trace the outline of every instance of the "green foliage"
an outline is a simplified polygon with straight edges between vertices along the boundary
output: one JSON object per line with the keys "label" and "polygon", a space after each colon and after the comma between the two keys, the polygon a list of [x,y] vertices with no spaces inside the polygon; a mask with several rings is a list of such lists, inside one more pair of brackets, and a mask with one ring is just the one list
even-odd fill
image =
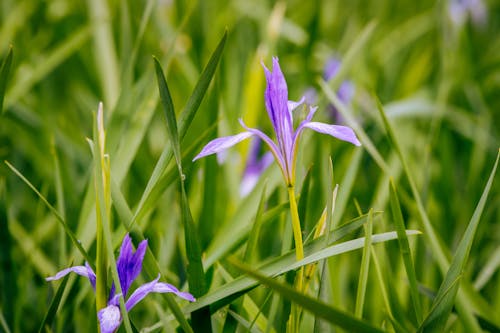
{"label": "green foliage", "polygon": [[[97,330],[95,293],[84,278],[72,277],[50,284],[44,279],[71,264],[101,264],[106,271],[105,290],[118,278],[113,263],[125,233],[130,232],[134,244],[145,238],[150,243],[137,284],[155,279],[159,271],[162,279],[196,295],[197,301],[192,304],[168,294],[152,294],[130,312],[119,332],[184,332],[283,332],[292,307],[300,307],[300,329],[304,332],[396,331],[500,331],[498,312],[500,305],[500,187],[496,173],[500,133],[500,40],[500,7],[493,1],[478,1],[474,10],[455,17],[450,8],[452,1],[313,1],[223,0],[124,1],[2,0],[0,4],[0,159],[0,258],[0,332],[87,332]],[[247,142],[234,147],[223,156],[191,161],[210,139],[242,132],[238,119],[253,127],[272,133],[263,99],[265,83],[261,62],[269,66],[272,56],[278,56],[289,87],[289,97],[295,100],[314,88],[318,109],[313,120],[351,126],[363,145],[358,148],[305,130],[298,150],[296,191],[304,244],[305,259],[296,262],[286,187],[275,163],[265,170],[250,193],[242,197],[240,187],[250,149]],[[332,55],[341,61],[336,77],[328,81],[323,74],[325,64]],[[291,289],[297,270],[303,267],[307,277],[303,293]],[[349,104],[337,93],[347,79],[355,89]],[[99,132],[93,114],[101,100],[105,111]],[[101,148],[98,136],[106,130],[106,144]],[[293,118],[303,120],[305,111],[299,108]],[[319,237],[318,220],[327,224]]]}

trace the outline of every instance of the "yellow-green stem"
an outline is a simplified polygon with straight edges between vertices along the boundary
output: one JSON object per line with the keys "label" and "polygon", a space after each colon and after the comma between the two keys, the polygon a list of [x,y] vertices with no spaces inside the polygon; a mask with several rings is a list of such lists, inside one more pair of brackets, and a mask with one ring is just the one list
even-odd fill
{"label": "yellow-green stem", "polygon": [[[96,271],[96,309],[104,309],[107,305],[107,259],[105,243],[103,235],[103,231],[101,217],[100,208],[98,204],[96,204]],[[96,184],[96,191],[97,189],[97,182]]]}
{"label": "yellow-green stem", "polygon": [[[288,193],[290,206],[290,209],[295,246],[296,256],[297,261],[304,259],[303,243],[302,238],[302,233],[295,194],[293,185],[289,185],[287,189],[288,189]],[[299,324],[300,310],[296,305],[292,306],[289,324],[289,332],[299,332]],[[303,280],[304,268],[302,267],[298,270],[295,282],[295,289],[299,292],[303,292]]]}

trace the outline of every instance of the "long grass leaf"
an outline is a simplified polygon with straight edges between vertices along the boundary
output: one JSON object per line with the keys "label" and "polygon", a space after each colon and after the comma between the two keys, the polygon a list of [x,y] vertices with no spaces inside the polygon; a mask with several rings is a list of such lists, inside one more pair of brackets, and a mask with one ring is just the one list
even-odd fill
{"label": "long grass leaf", "polygon": [[473,240],[492,185],[500,157],[500,151],[499,149],[496,160],[486,185],[472,217],[464,234],[458,246],[455,254],[453,258],[449,269],[439,289],[433,305],[433,309],[427,316],[421,328],[423,331],[432,330],[440,330],[444,325],[448,317],[455,302],[455,298],[459,288],[459,283],[455,282],[460,279],[464,271],[472,246]]}
{"label": "long grass leaf", "polygon": [[11,164],[7,161],[5,161],[6,165],[32,190],[42,201],[56,218],[70,238],[73,244],[78,250],[93,269],[95,269],[94,262],[85,250],[65,221],[58,212],[38,190],[24,175]]}
{"label": "long grass leaf", "polygon": [[371,245],[371,241],[373,221],[373,211],[371,208],[368,214],[368,223],[364,226],[365,232],[365,241],[363,251],[361,266],[359,276],[357,293],[355,309],[355,316],[359,318],[362,317],[368,277],[370,263]]}
{"label": "long grass leaf", "polygon": [[416,277],[415,269],[410,250],[408,239],[405,232],[405,227],[400,205],[395,186],[391,178],[390,185],[390,204],[393,220],[398,236],[398,240],[400,251],[403,259],[410,286],[410,291],[413,307],[418,324],[421,322],[423,317],[421,304],[418,289],[418,283]]}
{"label": "long grass leaf", "polygon": [[[274,276],[283,274],[309,264],[314,263],[320,260],[359,249],[363,247],[365,239],[364,237],[334,245],[322,249],[323,242],[321,238],[304,247],[305,258],[300,261],[296,261],[294,250],[281,256],[259,266],[258,270],[269,276]],[[190,304],[185,307],[185,311],[191,312],[204,306],[212,304],[224,298],[232,296],[255,286],[255,284],[252,280],[245,277],[240,277],[226,284],[222,287],[197,300],[197,302]],[[387,232],[389,233],[376,234],[372,236],[372,244],[393,240],[397,238],[396,232]],[[417,235],[421,232],[413,230],[407,230],[408,235]],[[212,308],[212,312],[218,309]],[[321,247],[316,246],[321,244]]]}
{"label": "long grass leaf", "polygon": [[[46,314],[45,315],[43,320],[38,331],[40,333],[44,332],[46,326],[51,326],[54,319],[65,289],[70,275],[66,275],[61,282],[52,301]],[[72,266],[72,262],[69,266]]]}
{"label": "long grass leaf", "polygon": [[235,260],[231,260],[231,263],[239,269],[258,281],[262,284],[276,291],[283,297],[297,304],[302,308],[310,312],[314,315],[345,329],[352,332],[383,332],[383,330],[377,328],[364,321],[358,319],[347,313],[332,307],[311,297],[300,293],[286,284],[280,283],[258,271],[251,269],[250,267]]}
{"label": "long grass leaf", "polygon": [[[441,272],[444,274],[448,271],[449,261],[447,253],[442,245],[442,241],[432,225],[425,209],[420,195],[417,188],[416,183],[409,168],[407,161],[397,140],[392,127],[389,122],[386,116],[380,101],[376,98],[377,107],[392,145],[398,155],[405,174],[410,185],[411,191],[417,205],[417,208],[419,213],[424,235],[427,239],[429,245]],[[457,305],[457,309],[461,314],[460,318],[469,331],[479,331],[479,326],[475,318],[472,316],[470,308],[471,304],[470,300],[466,300],[465,297],[459,294]]]}
{"label": "long grass leaf", "polygon": [[[183,173],[182,162],[175,110],[165,77],[159,61],[154,58],[156,72],[162,105],[166,115],[167,131],[174,155],[180,179],[181,211],[181,216],[185,230],[185,239],[188,262],[188,280],[190,292],[196,297],[200,297],[205,294],[207,290],[201,254],[201,247],[197,230],[192,217],[184,185],[185,177]],[[208,306],[192,313],[192,326],[195,331],[202,331],[211,332],[211,326],[210,311]]]}
{"label": "long grass leaf", "polygon": [[3,112],[3,103],[6,89],[12,62],[13,54],[13,52],[12,47],[10,47],[7,55],[2,64],[0,68],[0,116]]}

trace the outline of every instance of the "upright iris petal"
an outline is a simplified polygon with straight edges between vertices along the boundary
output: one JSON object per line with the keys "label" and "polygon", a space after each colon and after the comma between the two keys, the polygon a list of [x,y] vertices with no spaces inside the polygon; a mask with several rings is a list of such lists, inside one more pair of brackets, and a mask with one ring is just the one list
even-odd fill
{"label": "upright iris petal", "polygon": [[[147,248],[147,240],[142,240],[134,253],[131,237],[127,234],[124,238],[120,249],[120,253],[117,262],[117,268],[121,286],[124,294],[126,311],[129,311],[146,296],[151,292],[162,293],[173,293],[180,297],[189,301],[195,301],[194,297],[189,293],[179,291],[175,286],[165,283],[159,281],[160,275],[154,280],[144,284],[138,288],[127,298],[127,294],[130,287],[141,271],[143,259]],[[119,300],[120,294],[115,295],[115,288],[113,283],[106,307],[98,311],[98,317],[101,333],[112,333],[116,331],[121,324],[122,318],[119,306]],[[76,266],[65,269],[59,272],[54,276],[46,278],[47,281],[57,280],[72,272],[88,278],[95,290],[96,275],[86,262],[85,266]]]}
{"label": "upright iris petal", "polygon": [[359,146],[360,143],[352,129],[346,126],[330,125],[311,121],[316,108],[311,108],[309,115],[295,130],[293,126],[293,116],[292,111],[299,105],[303,103],[304,97],[298,102],[288,101],[288,88],[277,58],[273,58],[273,67],[271,72],[263,65],[267,83],[266,89],[264,93],[265,101],[265,105],[276,136],[276,143],[268,136],[259,130],[247,127],[240,119],[241,126],[247,131],[233,136],[218,138],[209,142],[193,160],[193,161],[208,155],[220,152],[253,135],[257,136],[267,144],[282,171],[285,181],[289,185],[294,185],[296,151],[301,132],[306,127],[321,133],[330,135],[341,140],[347,141]]}

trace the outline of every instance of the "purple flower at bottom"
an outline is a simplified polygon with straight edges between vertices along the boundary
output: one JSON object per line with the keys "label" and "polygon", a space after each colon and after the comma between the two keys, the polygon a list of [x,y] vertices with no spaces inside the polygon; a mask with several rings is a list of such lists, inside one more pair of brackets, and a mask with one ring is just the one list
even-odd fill
{"label": "purple flower at bottom", "polygon": [[[174,293],[178,296],[189,301],[195,301],[194,297],[190,294],[186,292],[182,292],[172,285],[162,282],[158,282],[160,275],[153,281],[143,284],[138,288],[127,298],[127,296],[130,286],[142,270],[142,264],[147,247],[147,240],[142,240],[134,253],[130,236],[127,233],[123,240],[117,262],[117,267],[121,288],[126,300],[125,305],[127,312],[151,292],[162,293]],[[106,307],[98,311],[98,317],[101,333],[112,333],[116,331],[120,325],[122,320],[119,304],[119,299],[122,294],[115,294],[115,287],[113,282]],[[46,278],[47,281],[57,280],[72,272],[88,278],[95,291],[96,283],[96,275],[87,262],[84,266],[76,266],[65,269],[59,272],[54,276]]]}
{"label": "purple flower at bottom", "polygon": [[330,135],[339,139],[359,146],[360,144],[354,132],[351,128],[345,126],[333,125],[311,121],[314,114],[317,108],[312,106],[308,115],[294,130],[292,111],[304,102],[304,97],[298,102],[288,101],[288,88],[277,58],[273,58],[273,68],[271,72],[264,66],[267,85],[264,96],[266,108],[276,136],[276,143],[268,136],[261,131],[257,129],[247,127],[240,119],[240,123],[246,131],[236,135],[218,138],[209,142],[193,160],[222,151],[252,136],[256,136],[263,140],[268,146],[272,153],[282,172],[287,185],[293,185],[295,180],[295,164],[297,148],[300,135],[305,128],[309,128],[317,132]]}

